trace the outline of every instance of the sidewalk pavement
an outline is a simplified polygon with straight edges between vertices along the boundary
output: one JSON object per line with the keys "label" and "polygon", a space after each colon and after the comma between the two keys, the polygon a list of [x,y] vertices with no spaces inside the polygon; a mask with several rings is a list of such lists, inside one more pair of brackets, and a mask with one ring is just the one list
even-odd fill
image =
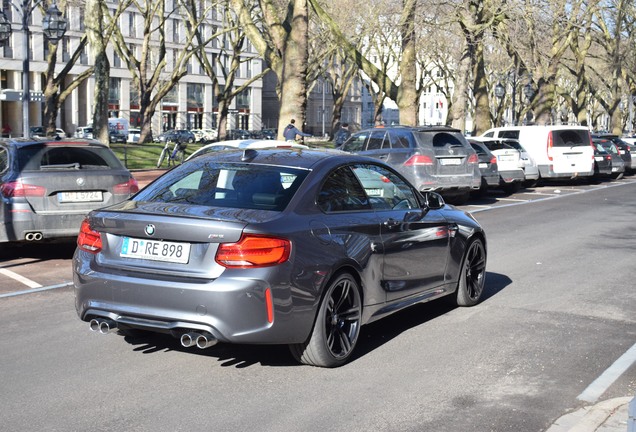
{"label": "sidewalk pavement", "polygon": [[151,169],[149,170],[131,170],[133,177],[137,180],[140,189],[144,187],[153,180],[168,170],[164,169]]}
{"label": "sidewalk pavement", "polygon": [[546,432],[636,432],[636,397],[625,397],[607,400],[596,404],[592,406],[583,407],[576,411],[565,415],[558,419]]}

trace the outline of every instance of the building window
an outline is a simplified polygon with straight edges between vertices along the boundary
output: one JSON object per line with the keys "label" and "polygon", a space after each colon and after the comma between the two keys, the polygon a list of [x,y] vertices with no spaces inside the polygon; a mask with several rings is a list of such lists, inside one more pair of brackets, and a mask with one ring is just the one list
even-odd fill
{"label": "building window", "polygon": [[173,19],[173,42],[175,42],[175,43],[180,41],[180,37],[179,32],[180,30],[179,21],[175,19],[174,21]]}
{"label": "building window", "polygon": [[128,14],[129,26],[129,36],[134,37],[136,37],[136,22],[135,15],[132,11]]}
{"label": "building window", "polygon": [[84,7],[80,7],[79,10],[79,31],[84,31],[85,29],[85,9]]}
{"label": "building window", "polygon": [[251,88],[247,88],[242,91],[242,92],[238,94],[236,98],[236,102],[237,108],[242,109],[249,109],[250,107],[251,95]]}
{"label": "building window", "polygon": [[121,59],[117,53],[115,52],[113,56],[113,66],[117,68],[121,68]]}

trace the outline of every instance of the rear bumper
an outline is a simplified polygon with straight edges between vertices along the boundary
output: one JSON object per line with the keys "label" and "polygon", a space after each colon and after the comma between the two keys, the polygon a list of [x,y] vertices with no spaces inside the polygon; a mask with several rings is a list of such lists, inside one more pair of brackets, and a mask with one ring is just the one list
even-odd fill
{"label": "rear bumper", "polygon": [[499,171],[499,175],[501,179],[501,183],[523,182],[525,179],[525,175],[522,169],[515,170]]}
{"label": "rear bumper", "polygon": [[[126,274],[100,271],[98,266],[88,264],[87,252],[77,251],[73,261],[76,311],[84,322],[96,317],[108,318],[123,326],[171,334],[176,337],[193,330],[208,332],[221,342],[237,343],[278,344],[300,343],[307,339],[315,317],[315,303],[302,308],[293,306],[292,287],[288,284],[271,285],[264,279],[240,277],[220,277],[214,280],[202,279],[193,279],[186,282],[169,278],[158,278],[137,277]],[[267,289],[272,293],[273,322],[268,321]]]}
{"label": "rear bumper", "polygon": [[29,210],[19,211],[14,206],[13,210],[5,214],[0,227],[0,241],[25,241],[29,233],[41,233],[43,239],[66,238],[72,238],[78,235],[81,223],[85,217],[87,212],[68,214],[59,213],[43,215],[36,214]]}
{"label": "rear bumper", "polygon": [[552,165],[539,165],[539,170],[541,178],[556,179],[569,179],[581,177],[588,177],[594,175],[593,165],[590,165],[590,169],[578,171],[555,172]]}

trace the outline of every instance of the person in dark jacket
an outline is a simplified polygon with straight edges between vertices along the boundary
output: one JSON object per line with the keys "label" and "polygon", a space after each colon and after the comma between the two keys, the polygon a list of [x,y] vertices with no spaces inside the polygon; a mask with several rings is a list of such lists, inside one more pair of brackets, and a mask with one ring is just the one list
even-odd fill
{"label": "person in dark jacket", "polygon": [[342,122],[341,127],[335,135],[335,143],[337,147],[342,145],[351,135],[351,134],[348,128],[348,123],[343,123]]}
{"label": "person in dark jacket", "polygon": [[290,123],[286,126],[283,132],[283,136],[286,141],[295,141],[297,135],[303,136],[304,137],[308,137],[312,135],[310,134],[304,133],[295,126],[295,119],[291,119]]}

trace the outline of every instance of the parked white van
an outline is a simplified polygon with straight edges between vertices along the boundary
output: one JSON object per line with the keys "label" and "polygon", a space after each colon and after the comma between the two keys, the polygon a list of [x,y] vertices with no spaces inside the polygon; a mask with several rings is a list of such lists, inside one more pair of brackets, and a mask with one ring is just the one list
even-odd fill
{"label": "parked white van", "polygon": [[513,138],[518,140],[538,166],[541,179],[559,179],[592,176],[594,172],[594,150],[589,129],[582,126],[559,125],[555,126],[536,126],[517,126],[493,128],[486,131],[481,137],[498,138]]}

